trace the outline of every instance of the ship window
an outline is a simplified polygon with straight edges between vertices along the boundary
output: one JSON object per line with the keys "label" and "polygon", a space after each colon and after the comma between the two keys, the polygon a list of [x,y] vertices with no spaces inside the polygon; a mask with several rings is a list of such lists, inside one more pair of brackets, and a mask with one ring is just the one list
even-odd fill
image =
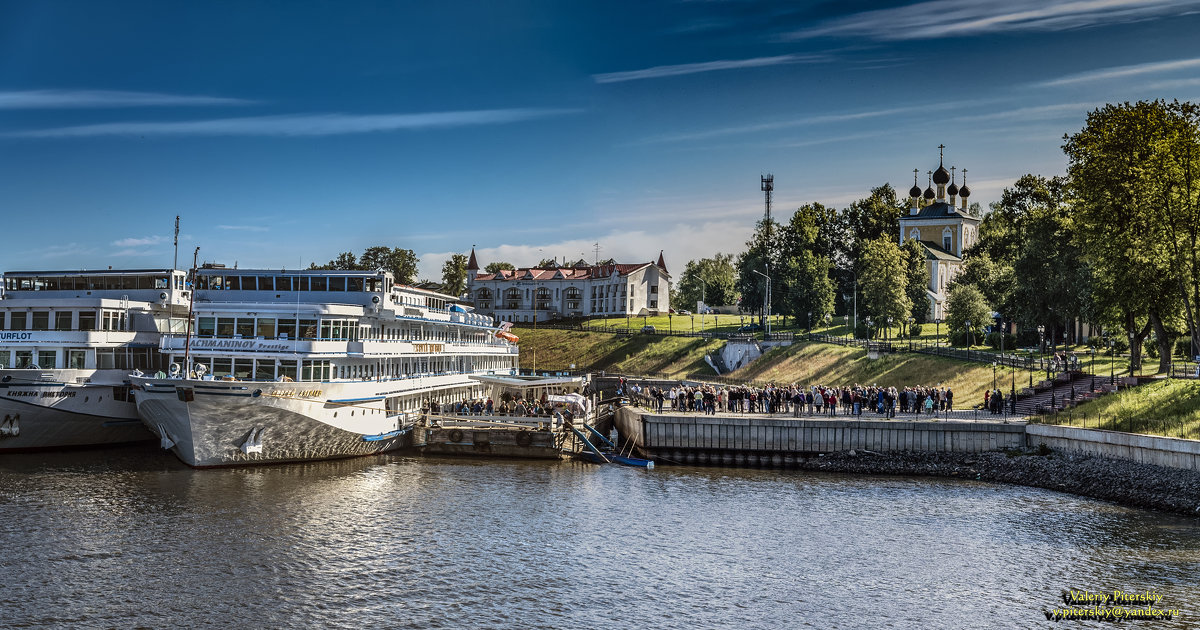
{"label": "ship window", "polygon": [[277,378],[286,378],[294,381],[298,379],[298,370],[296,361],[281,361],[277,367]]}
{"label": "ship window", "polygon": [[232,360],[228,358],[213,358],[212,372],[215,377],[219,377],[232,375]]}
{"label": "ship window", "polygon": [[235,335],[244,338],[254,337],[255,332],[255,320],[252,318],[237,318]]}
{"label": "ship window", "polygon": [[255,362],[255,367],[254,380],[265,381],[275,380],[275,369],[274,361],[262,359]]}
{"label": "ship window", "polygon": [[217,320],[217,329],[216,327],[217,336],[224,337],[233,337],[235,330],[235,319],[231,317],[219,317]]}
{"label": "ship window", "polygon": [[356,292],[362,292],[364,289],[364,278],[359,278],[352,277],[347,279],[347,291]]}
{"label": "ship window", "polygon": [[280,319],[278,322],[278,330],[277,328],[278,337],[282,338],[295,339],[297,336],[297,319]]}
{"label": "ship window", "polygon": [[167,289],[171,288],[169,285],[169,278],[165,277],[155,277],[153,280],[154,284],[153,289]]}
{"label": "ship window", "polygon": [[15,353],[15,358],[14,367],[18,369],[26,369],[30,368],[33,362],[33,355],[32,351],[24,350],[17,350]]}
{"label": "ship window", "polygon": [[329,281],[329,291],[346,291],[346,277],[332,277],[328,279]]}
{"label": "ship window", "polygon": [[288,277],[277,277],[273,278],[260,278],[260,290],[263,290],[263,282],[269,283],[274,282],[274,291],[292,291],[292,278]]}
{"label": "ship window", "polygon": [[57,367],[56,363],[57,357],[57,351],[51,350],[42,350],[37,352],[37,366],[43,369],[53,369]]}
{"label": "ship window", "polygon": [[210,337],[216,334],[216,317],[198,317],[197,331],[197,335],[203,337]]}
{"label": "ship window", "polygon": [[328,278],[324,277],[311,277],[311,291],[328,291]]}
{"label": "ship window", "polygon": [[225,280],[225,290],[241,290],[241,277],[237,276],[228,276]]}
{"label": "ship window", "polygon": [[250,378],[253,370],[253,359],[246,358],[244,359],[238,358],[240,359],[234,359],[234,364],[233,375],[240,380]]}
{"label": "ship window", "polygon": [[72,330],[72,312],[68,311],[59,311],[55,313],[55,330],[61,331]]}
{"label": "ship window", "polygon": [[311,319],[305,319],[299,321],[299,337],[305,339],[316,339],[317,335],[317,320]]}
{"label": "ship window", "polygon": [[72,369],[84,369],[86,364],[86,350],[78,349],[72,349],[68,351],[68,361],[67,368]]}
{"label": "ship window", "polygon": [[269,339],[276,337],[276,320],[272,318],[259,318],[257,321],[257,328],[256,330],[257,336]]}
{"label": "ship window", "polygon": [[79,314],[79,330],[84,331],[91,331],[96,329],[97,314],[93,311],[81,311]]}
{"label": "ship window", "polygon": [[32,313],[32,330],[49,330],[49,311],[36,311]]}

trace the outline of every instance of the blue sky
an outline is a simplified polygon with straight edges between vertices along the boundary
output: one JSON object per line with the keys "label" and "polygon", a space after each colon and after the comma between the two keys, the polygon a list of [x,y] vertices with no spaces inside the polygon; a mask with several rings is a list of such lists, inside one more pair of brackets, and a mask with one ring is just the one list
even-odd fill
{"label": "blue sky", "polygon": [[761,2],[752,0],[653,2],[511,1],[455,2],[0,2],[0,206],[4,215],[0,270],[171,266],[174,216],[181,215],[180,264],[187,267],[196,246],[202,260],[249,267],[297,267],[375,245],[411,248],[421,257],[422,278],[437,278],[447,255],[476,248],[482,263],[502,259],[524,266],[549,257],[609,257],[625,262],[652,261],[662,249],[671,270],[716,251],[738,253],[762,212],[759,174],[774,173],[777,214],[811,201],[842,207],[885,181],[905,191],[915,169],[936,169],[938,144],[946,144],[946,165],[967,168],[974,199],[985,206],[1022,173],[1062,174],[1061,135],[1079,130],[1088,111],[1107,102],[1153,98],[1196,100],[1200,94],[1200,2],[1146,0],[859,2]]}

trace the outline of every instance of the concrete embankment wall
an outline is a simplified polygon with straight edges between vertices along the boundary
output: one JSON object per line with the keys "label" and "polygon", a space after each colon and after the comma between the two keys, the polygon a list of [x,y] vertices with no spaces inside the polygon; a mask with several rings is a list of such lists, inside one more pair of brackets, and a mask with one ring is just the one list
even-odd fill
{"label": "concrete embankment wall", "polygon": [[1115,459],[1122,459],[1166,467],[1200,471],[1200,441],[1066,426],[1031,424],[1026,428],[1027,442],[1031,447],[1042,443],[1055,450],[1075,452]]}
{"label": "concrete embankment wall", "polygon": [[1025,438],[1023,425],[961,422],[912,422],[795,419],[788,418],[669,415],[647,414],[627,408],[618,412],[617,423],[622,436],[652,455],[666,457],[693,451],[723,452],[753,454],[803,454],[858,450],[885,452],[915,451],[936,452],[979,452],[1024,447]]}
{"label": "concrete embankment wall", "polygon": [[1071,452],[1200,472],[1200,441],[1062,426],[961,422],[925,422],[795,419],[783,417],[650,414],[638,408],[623,408],[617,412],[616,423],[620,434],[652,458],[699,463],[745,462],[752,464],[775,464],[777,457],[792,458],[813,454],[851,451],[949,453],[974,453],[1045,445],[1056,451]]}

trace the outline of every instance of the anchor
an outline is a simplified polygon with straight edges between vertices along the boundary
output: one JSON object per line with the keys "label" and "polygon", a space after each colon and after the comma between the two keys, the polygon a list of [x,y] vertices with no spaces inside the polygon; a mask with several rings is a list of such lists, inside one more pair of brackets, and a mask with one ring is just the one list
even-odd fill
{"label": "anchor", "polygon": [[263,453],[262,435],[264,427],[252,428],[246,439],[239,449],[245,454],[257,453],[259,454]]}
{"label": "anchor", "polygon": [[14,437],[18,436],[20,432],[19,421],[19,414],[10,416],[6,415],[0,425],[0,437]]}

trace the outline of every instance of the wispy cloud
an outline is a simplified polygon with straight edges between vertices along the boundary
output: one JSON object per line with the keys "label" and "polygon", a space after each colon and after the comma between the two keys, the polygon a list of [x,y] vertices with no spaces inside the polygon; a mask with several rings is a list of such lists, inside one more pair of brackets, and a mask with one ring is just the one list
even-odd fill
{"label": "wispy cloud", "polygon": [[261,232],[269,231],[269,227],[264,226],[244,225],[216,225],[217,229],[238,231]]}
{"label": "wispy cloud", "polygon": [[1102,101],[1090,102],[1067,103],[1018,108],[975,115],[957,116],[953,120],[959,122],[973,122],[993,120],[1019,120],[1025,122],[1036,120],[1053,119],[1085,114],[1089,111],[1104,104]]}
{"label": "wispy cloud", "polygon": [[823,55],[804,55],[791,54],[785,55],[736,60],[721,60],[686,64],[658,66],[637,70],[597,74],[593,75],[594,82],[602,84],[677,76],[717,71],[803,63],[814,63],[828,61],[830,57]]}
{"label": "wispy cloud", "polygon": [[156,122],[122,122],[11,132],[4,134],[11,137],[57,138],[128,135],[147,136],[267,136],[308,137],[406,130],[417,130],[511,123],[579,112],[572,109],[531,109],[509,109],[366,115],[332,114],[311,114],[232,118],[192,121]]}
{"label": "wispy cloud", "polygon": [[965,36],[996,32],[1033,31],[1058,31],[1195,13],[1200,7],[1198,0],[1083,0],[1059,1],[1035,0],[1011,0],[1004,2],[981,2],[977,0],[934,0],[911,5],[863,12],[831,20],[817,26],[795,31],[783,37],[790,40],[826,36],[857,36],[880,40],[907,40],[954,36]]}
{"label": "wispy cloud", "polygon": [[927,103],[890,108],[833,114],[825,114],[809,116],[792,119],[682,133],[656,136],[640,141],[636,144],[651,144],[701,140],[730,135],[775,131],[804,126],[855,121],[918,112],[926,112],[945,109],[959,109],[989,101],[956,101]]}
{"label": "wispy cloud", "polygon": [[230,98],[164,94],[159,93],[91,90],[32,90],[28,91],[0,91],[0,109],[49,109],[94,108],[157,107],[164,106],[227,106],[252,104],[256,101]]}
{"label": "wispy cloud", "polygon": [[133,238],[127,238],[111,242],[114,247],[141,247],[163,243],[169,240],[165,237],[161,236],[149,236],[151,237]]}
{"label": "wispy cloud", "polygon": [[1169,61],[1146,63],[1133,65],[1119,66],[1101,69],[1075,74],[1035,84],[1044,87],[1051,87],[1123,78],[1140,75],[1170,72],[1200,67],[1200,58],[1192,58]]}

